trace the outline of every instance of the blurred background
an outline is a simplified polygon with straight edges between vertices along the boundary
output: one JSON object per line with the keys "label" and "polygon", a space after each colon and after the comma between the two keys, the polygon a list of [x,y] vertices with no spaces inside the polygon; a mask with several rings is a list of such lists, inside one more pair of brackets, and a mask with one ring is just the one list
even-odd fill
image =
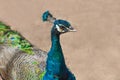
{"label": "blurred background", "polygon": [[66,61],[67,64],[70,69],[76,76],[77,80],[120,80],[120,0],[0,0],[0,21],[2,21],[9,25],[10,25],[13,30],[17,30],[19,32],[28,40],[34,45],[45,51],[49,51],[51,43],[50,38],[50,31],[52,24],[44,22],[42,22],[41,17],[42,13],[47,10],[49,10],[56,18],[68,20],[71,24],[77,31],[78,32],[72,33],[68,33],[61,36],[61,42]]}

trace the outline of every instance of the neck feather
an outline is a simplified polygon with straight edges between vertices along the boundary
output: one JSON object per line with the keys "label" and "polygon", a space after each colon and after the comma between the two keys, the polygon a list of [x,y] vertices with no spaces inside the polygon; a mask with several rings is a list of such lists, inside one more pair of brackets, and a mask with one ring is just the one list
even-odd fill
{"label": "neck feather", "polygon": [[64,58],[62,50],[60,43],[60,35],[52,34],[51,32],[51,37],[52,45],[50,50],[48,54],[47,63],[47,67],[46,68],[47,72],[46,75],[49,75],[49,78],[51,74],[51,78],[55,76],[59,76],[57,75],[62,76],[65,72],[66,74],[65,70],[66,72],[66,67]]}
{"label": "neck feather", "polygon": [[60,35],[56,34],[52,34],[51,32],[51,39],[52,45],[49,53],[48,54],[49,57],[58,58],[57,60],[61,60],[64,61],[64,58],[61,46],[60,41]]}

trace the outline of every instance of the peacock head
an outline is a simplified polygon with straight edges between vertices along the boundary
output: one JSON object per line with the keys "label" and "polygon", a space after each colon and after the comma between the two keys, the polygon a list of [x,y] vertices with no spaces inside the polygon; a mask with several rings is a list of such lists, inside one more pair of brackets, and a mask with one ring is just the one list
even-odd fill
{"label": "peacock head", "polygon": [[76,31],[71,25],[68,21],[60,19],[58,19],[54,18],[50,12],[48,11],[47,11],[43,13],[42,18],[43,21],[48,21],[52,23],[53,23],[52,32],[58,34],[60,34],[68,32],[75,32]]}
{"label": "peacock head", "polygon": [[76,31],[71,25],[68,21],[59,19],[54,21],[54,25],[52,29],[54,31],[58,33],[58,34],[62,34],[68,32],[75,32]]}

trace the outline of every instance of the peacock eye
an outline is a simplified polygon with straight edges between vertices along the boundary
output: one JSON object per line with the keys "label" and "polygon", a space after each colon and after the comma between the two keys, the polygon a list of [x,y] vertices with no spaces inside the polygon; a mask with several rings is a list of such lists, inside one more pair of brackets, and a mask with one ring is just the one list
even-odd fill
{"label": "peacock eye", "polygon": [[63,31],[65,28],[64,26],[60,26],[60,27]]}
{"label": "peacock eye", "polygon": [[9,39],[13,40],[16,38],[12,37]]}

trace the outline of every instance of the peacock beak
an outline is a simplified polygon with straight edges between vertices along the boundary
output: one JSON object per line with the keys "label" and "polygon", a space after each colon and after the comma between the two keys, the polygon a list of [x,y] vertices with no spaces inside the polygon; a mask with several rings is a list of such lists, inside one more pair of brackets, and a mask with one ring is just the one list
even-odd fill
{"label": "peacock beak", "polygon": [[74,29],[71,25],[68,29],[69,32],[76,32],[78,30]]}

